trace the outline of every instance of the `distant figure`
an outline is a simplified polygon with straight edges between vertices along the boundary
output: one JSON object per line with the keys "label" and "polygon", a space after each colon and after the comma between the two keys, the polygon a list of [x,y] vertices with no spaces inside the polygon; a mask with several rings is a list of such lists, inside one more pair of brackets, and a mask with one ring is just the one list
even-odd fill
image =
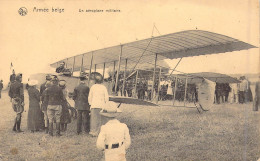
{"label": "distant figure", "polygon": [[237,100],[238,102],[237,96],[238,98],[238,93],[237,84],[235,83],[233,83],[229,86],[231,86],[231,89],[229,93],[228,102],[232,104],[233,103],[238,103]]}
{"label": "distant figure", "polygon": [[47,111],[49,122],[49,132],[50,136],[53,136],[53,130],[54,118],[56,121],[56,136],[61,136],[60,131],[60,119],[62,111],[62,104],[63,98],[64,98],[62,89],[58,86],[58,78],[55,76],[53,76],[52,81],[52,86],[46,89],[46,94],[44,98],[46,100],[44,100],[47,104]]}
{"label": "distant figure", "polygon": [[28,81],[25,86],[25,88],[27,91],[29,87],[29,83],[30,79],[28,79]]}
{"label": "distant figure", "polygon": [[231,92],[231,88],[228,83],[224,83],[223,86],[224,98],[224,102],[228,102],[229,92]]}
{"label": "distant figure", "polygon": [[133,87],[132,86],[132,82],[128,81],[126,83],[126,87],[127,95],[128,97],[132,97],[132,93]]}
{"label": "distant figure", "polygon": [[36,89],[36,84],[37,86],[38,82],[37,80],[31,80],[28,82],[29,88],[28,87],[29,103],[29,108],[28,113],[27,126],[29,131],[30,129],[32,133],[36,131],[39,131],[42,127],[41,128],[42,122],[42,113],[40,109],[40,94],[38,89]]}
{"label": "distant figure", "polygon": [[62,90],[63,94],[62,109],[61,120],[60,119],[61,127],[61,131],[66,131],[67,129],[67,123],[68,125],[71,121],[70,115],[68,107],[67,99],[68,95],[68,90],[66,88],[66,81],[64,80],[60,80],[59,82],[59,86]]}
{"label": "distant figure", "polygon": [[258,111],[258,109],[260,105],[260,75],[257,82],[256,81],[255,92],[255,96],[253,106],[253,111]]}
{"label": "distant figure", "polygon": [[243,104],[244,103],[246,102],[246,91],[248,90],[249,86],[248,82],[245,77],[246,76],[242,76],[241,78],[240,76],[241,83],[239,85],[239,103]]}
{"label": "distant figure", "polygon": [[216,83],[215,90],[216,100],[216,104],[220,104],[220,100],[222,92],[222,87],[221,83]]}
{"label": "distant figure", "polygon": [[[90,129],[90,106],[88,102],[88,99],[90,90],[88,86],[86,85],[85,80],[85,76],[80,76],[80,84],[74,89],[73,98],[74,102],[75,100],[75,108],[76,108],[78,112],[77,119],[77,134],[79,135],[82,131],[82,124],[86,133],[89,133]],[[82,123],[83,121],[83,125]]]}
{"label": "distant figure", "polygon": [[0,100],[1,98],[1,94],[3,87],[3,80],[1,80],[0,83]]}
{"label": "distant figure", "polygon": [[17,74],[16,78],[15,76],[15,81],[12,83],[11,83],[9,91],[9,95],[11,99],[13,109],[16,113],[16,116],[13,128],[13,131],[19,132],[23,132],[22,131],[20,128],[21,124],[22,114],[24,110],[24,91],[22,81],[22,74]]}
{"label": "distant figure", "polygon": [[103,85],[101,83],[103,82],[103,78],[101,74],[100,73],[96,73],[94,76],[95,83],[90,89],[90,91],[88,99],[90,105],[91,110],[90,125],[90,135],[95,136],[97,136],[99,132],[101,125],[101,117],[99,113],[101,110],[109,100],[107,88]]}
{"label": "distant figure", "polygon": [[115,117],[123,111],[120,110],[116,107],[113,108],[107,108],[103,110],[100,114],[110,119],[106,124],[102,126],[100,132],[98,136],[97,142],[96,144],[98,149],[103,150],[104,150],[105,157],[105,161],[126,161],[126,156],[125,158],[126,151],[129,147],[131,143],[131,139],[129,134],[129,130],[126,124],[122,123],[118,120]]}
{"label": "distant figure", "polygon": [[10,76],[10,84],[15,82],[16,78],[16,75],[14,70],[13,70],[11,75]]}

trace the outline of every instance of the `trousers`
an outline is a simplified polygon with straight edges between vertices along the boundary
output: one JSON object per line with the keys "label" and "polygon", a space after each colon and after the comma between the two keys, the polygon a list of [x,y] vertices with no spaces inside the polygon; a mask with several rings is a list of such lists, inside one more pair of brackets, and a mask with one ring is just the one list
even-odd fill
{"label": "trousers", "polygon": [[92,108],[91,110],[90,125],[90,134],[94,136],[97,136],[99,133],[101,126],[101,116],[100,114],[101,108]]}
{"label": "trousers", "polygon": [[79,134],[82,130],[82,124],[85,132],[89,132],[90,130],[90,111],[88,110],[78,110],[77,121],[77,131]]}
{"label": "trousers", "polygon": [[47,115],[50,123],[53,123],[54,122],[54,118],[58,124],[59,122],[60,124],[60,119],[62,110],[62,106],[60,105],[48,105],[47,110]]}

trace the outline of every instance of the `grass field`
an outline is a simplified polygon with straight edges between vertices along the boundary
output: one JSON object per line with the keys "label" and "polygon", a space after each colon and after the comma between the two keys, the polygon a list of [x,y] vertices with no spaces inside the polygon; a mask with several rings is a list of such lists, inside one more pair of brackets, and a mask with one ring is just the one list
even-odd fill
{"label": "grass field", "polygon": [[[252,104],[241,105],[235,104],[223,104],[221,105],[215,105],[211,110],[200,115],[195,109],[189,108],[164,106],[152,107],[144,106],[122,105],[121,108],[123,112],[119,118],[120,121],[125,123],[129,126],[132,143],[127,152],[127,160],[136,161],[153,160],[157,161],[162,160],[185,161],[228,161],[232,160],[237,161],[243,160],[256,161],[260,156],[260,112],[252,112]],[[11,131],[13,123],[14,113],[11,108],[11,103],[6,93],[2,93],[3,97],[0,101],[0,157],[4,160],[26,160],[30,161],[47,160],[100,160],[102,157],[102,152],[98,151],[95,145],[97,139],[86,134],[76,135],[76,123],[75,121],[68,125],[68,131],[60,137],[50,137],[43,132],[31,133],[26,129],[27,116],[27,112],[23,113],[22,128],[25,132],[17,134]],[[26,112],[28,107],[28,102],[26,102]]]}

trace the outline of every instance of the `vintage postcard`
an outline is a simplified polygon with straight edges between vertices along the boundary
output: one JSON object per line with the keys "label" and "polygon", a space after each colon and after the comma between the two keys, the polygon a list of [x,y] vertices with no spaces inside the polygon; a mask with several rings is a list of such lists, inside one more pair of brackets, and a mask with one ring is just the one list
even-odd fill
{"label": "vintage postcard", "polygon": [[34,161],[39,160],[59,160],[92,161],[99,160],[114,161],[118,160],[147,161],[171,160],[176,161],[257,161],[260,157],[260,111],[259,16],[259,1],[255,0],[149,0],[127,0],[123,1],[113,0],[1,0],[0,5],[0,127],[0,160]]}

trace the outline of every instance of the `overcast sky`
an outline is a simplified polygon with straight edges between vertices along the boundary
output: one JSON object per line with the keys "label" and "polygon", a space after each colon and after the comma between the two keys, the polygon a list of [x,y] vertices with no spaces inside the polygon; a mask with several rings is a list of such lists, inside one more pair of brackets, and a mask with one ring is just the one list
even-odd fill
{"label": "overcast sky", "polygon": [[[49,64],[67,57],[102,48],[151,37],[153,25],[155,24],[160,33],[154,31],[154,36],[167,34],[185,30],[199,29],[214,32],[232,37],[259,47],[259,8],[257,0],[220,0],[216,1],[202,0],[163,0],[159,1],[143,0],[129,0],[125,1],[113,0],[93,1],[89,0],[81,1],[68,0],[64,1],[54,2],[43,0],[37,0],[15,2],[8,0],[1,0],[0,5],[0,52],[1,56],[0,63],[0,77],[7,83],[10,73],[10,63],[13,62],[16,72],[22,72],[27,77],[31,74],[35,73],[50,72]],[[259,68],[259,48],[248,50],[214,55],[200,56],[188,58],[183,58],[177,70],[185,72],[196,72],[209,71],[229,74],[234,73],[257,73]],[[120,9],[121,13],[81,13],[77,11],[80,9]],[[47,13],[33,12],[33,7],[40,8],[48,8],[57,7],[66,9],[64,13]],[[20,16],[17,10],[21,7],[25,7],[29,10],[27,16]],[[167,61],[173,68],[178,60]]]}

